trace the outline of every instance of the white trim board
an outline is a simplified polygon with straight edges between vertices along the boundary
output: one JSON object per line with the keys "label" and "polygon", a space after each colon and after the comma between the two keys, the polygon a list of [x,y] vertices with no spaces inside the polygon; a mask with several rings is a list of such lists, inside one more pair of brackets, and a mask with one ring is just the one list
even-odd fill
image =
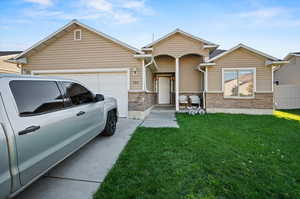
{"label": "white trim board", "polygon": [[125,72],[127,73],[128,89],[129,91],[130,89],[130,69],[128,68],[103,68],[101,69],[75,69],[57,70],[32,70],[31,73],[32,75],[39,74],[45,74],[50,73],[48,74],[53,74],[58,73],[56,74],[65,73],[98,73],[121,72]]}
{"label": "white trim board", "polygon": [[[74,41],[78,41],[82,40],[82,30],[80,29],[75,29],[73,32],[74,36],[73,34],[74,38]],[[76,37],[76,32],[80,32],[80,37],[78,40]]]}

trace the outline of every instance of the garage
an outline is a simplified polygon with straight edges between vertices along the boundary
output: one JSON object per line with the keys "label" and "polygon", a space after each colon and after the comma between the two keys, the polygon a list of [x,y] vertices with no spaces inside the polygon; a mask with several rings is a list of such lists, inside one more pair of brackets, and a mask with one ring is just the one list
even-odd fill
{"label": "garage", "polygon": [[128,77],[127,72],[85,72],[83,71],[79,73],[60,73],[62,72],[54,73],[49,71],[45,73],[37,72],[33,73],[36,75],[41,75],[54,76],[72,79],[76,80],[80,82],[85,86],[95,93],[102,94],[107,97],[113,97],[117,99],[118,109],[120,117],[128,117]]}

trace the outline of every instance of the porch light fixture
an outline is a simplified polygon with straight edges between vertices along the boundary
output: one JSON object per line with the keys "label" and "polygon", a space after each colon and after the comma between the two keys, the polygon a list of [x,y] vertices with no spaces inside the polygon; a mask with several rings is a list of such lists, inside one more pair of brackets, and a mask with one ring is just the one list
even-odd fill
{"label": "porch light fixture", "polygon": [[137,68],[135,66],[133,69],[132,67],[132,71],[135,75],[137,72]]}

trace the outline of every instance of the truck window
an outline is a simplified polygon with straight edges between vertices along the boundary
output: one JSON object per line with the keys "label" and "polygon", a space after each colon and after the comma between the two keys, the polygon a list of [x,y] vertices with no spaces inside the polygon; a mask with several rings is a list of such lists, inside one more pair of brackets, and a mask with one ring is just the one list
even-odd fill
{"label": "truck window", "polygon": [[62,82],[62,86],[64,90],[67,100],[66,99],[67,106],[73,106],[85,104],[93,102],[94,100],[93,94],[88,90],[84,87],[77,83],[71,82]]}
{"label": "truck window", "polygon": [[50,81],[20,80],[15,80],[10,82],[10,87],[17,105],[20,116],[28,116],[45,113],[55,111],[63,108],[64,106],[63,101],[63,97],[55,81]]}

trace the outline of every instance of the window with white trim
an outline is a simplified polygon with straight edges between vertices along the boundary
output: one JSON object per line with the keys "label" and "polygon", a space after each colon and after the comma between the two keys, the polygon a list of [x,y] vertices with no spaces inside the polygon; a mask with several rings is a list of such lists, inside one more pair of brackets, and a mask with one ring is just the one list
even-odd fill
{"label": "window with white trim", "polygon": [[255,69],[223,69],[223,85],[224,97],[227,98],[249,98],[254,97],[255,77]]}
{"label": "window with white trim", "polygon": [[82,34],[82,33],[81,29],[77,29],[75,30],[74,31],[74,40],[81,40]]}

